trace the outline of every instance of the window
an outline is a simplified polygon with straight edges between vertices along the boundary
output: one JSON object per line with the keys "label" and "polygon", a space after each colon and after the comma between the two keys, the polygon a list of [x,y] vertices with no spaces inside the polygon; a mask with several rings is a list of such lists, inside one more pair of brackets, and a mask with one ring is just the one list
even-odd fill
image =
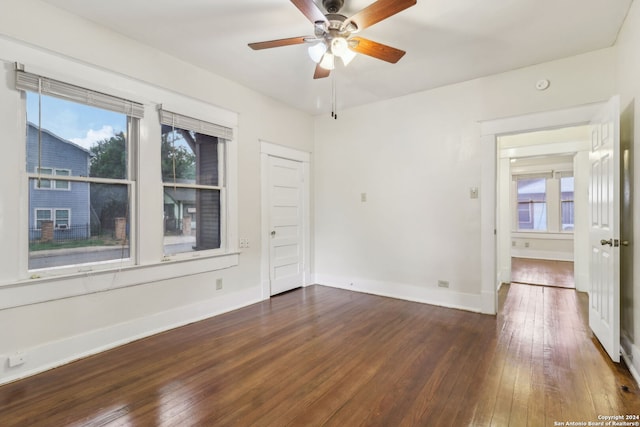
{"label": "window", "polygon": [[518,224],[518,230],[528,230],[547,231],[547,213],[546,190],[546,178],[532,178],[530,179],[517,179],[517,186]]}
{"label": "window", "polygon": [[[29,269],[45,269],[129,258],[129,229],[131,214],[130,200],[135,189],[130,162],[131,142],[137,135],[131,130],[137,128],[137,118],[142,117],[142,106],[125,100],[24,72],[18,70],[16,87],[26,92],[27,121],[26,126],[26,167],[29,184],[28,212],[33,216],[28,222],[34,226],[29,233]],[[72,250],[81,247],[84,251]]]}
{"label": "window", "polygon": [[47,209],[37,208],[35,212],[35,229],[40,231],[47,226],[46,223],[50,223],[50,227],[57,229],[68,229],[69,225],[70,209]]}
{"label": "window", "polygon": [[529,231],[553,233],[573,232],[574,226],[574,179],[572,171],[554,171],[556,172],[514,173],[513,178],[515,182],[515,200],[513,208],[517,219],[517,231]]}
{"label": "window", "polygon": [[33,188],[40,189],[66,190],[70,190],[71,185],[70,181],[48,179],[46,178],[42,178],[43,175],[71,176],[71,171],[66,169],[61,169],[42,167],[36,167],[35,171],[40,177],[39,179],[34,182],[35,187]]}
{"label": "window", "polygon": [[561,227],[562,231],[572,231],[574,228],[574,176],[562,176],[560,179],[560,189],[561,211]]}
{"label": "window", "polygon": [[164,192],[164,253],[168,256],[180,253],[221,248],[225,237],[224,229],[225,173],[225,158],[226,138],[231,138],[231,129],[166,111],[161,109],[162,136],[161,145],[161,163]]}
{"label": "window", "polygon": [[36,221],[35,226],[36,230],[41,230],[43,226],[43,222],[51,222],[52,220],[52,213],[51,209],[36,209],[36,213],[35,215]]}

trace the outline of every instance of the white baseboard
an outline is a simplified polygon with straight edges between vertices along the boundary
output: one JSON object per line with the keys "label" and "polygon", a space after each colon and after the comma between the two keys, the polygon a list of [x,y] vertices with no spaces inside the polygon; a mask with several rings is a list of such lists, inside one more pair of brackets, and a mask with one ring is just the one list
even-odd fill
{"label": "white baseboard", "polygon": [[492,301],[493,295],[469,294],[443,288],[436,288],[422,287],[409,284],[384,282],[358,278],[348,278],[317,274],[316,283],[326,286],[382,296],[417,302],[481,313],[493,314],[490,309],[493,305]]}
{"label": "white baseboard", "polygon": [[624,332],[621,337],[621,353],[624,360],[633,377],[638,385],[640,386],[640,347],[634,344]]}
{"label": "white baseboard", "polygon": [[0,358],[4,363],[0,368],[0,385],[30,376],[115,347],[162,332],[253,304],[262,300],[260,285],[236,292],[225,294],[217,298],[155,314],[150,316],[133,320],[83,334],[48,343],[21,351],[26,361],[22,365],[12,368],[8,367],[8,354]]}

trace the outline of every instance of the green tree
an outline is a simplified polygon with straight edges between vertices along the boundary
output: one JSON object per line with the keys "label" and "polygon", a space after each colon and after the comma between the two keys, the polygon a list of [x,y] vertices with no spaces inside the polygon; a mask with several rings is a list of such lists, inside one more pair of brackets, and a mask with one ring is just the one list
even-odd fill
{"label": "green tree", "polygon": [[[195,181],[195,154],[182,145],[177,145],[171,142],[171,139],[167,133],[163,133],[161,145],[161,164],[163,181],[172,181],[174,178],[174,164],[175,166],[175,178],[179,180],[186,180]],[[187,131],[180,132],[178,136],[186,140],[184,135]]]}
{"label": "green tree", "polygon": [[90,168],[90,176],[95,177],[121,179],[126,179],[127,154],[125,137],[123,131],[112,137],[98,142],[90,148],[91,155]]}

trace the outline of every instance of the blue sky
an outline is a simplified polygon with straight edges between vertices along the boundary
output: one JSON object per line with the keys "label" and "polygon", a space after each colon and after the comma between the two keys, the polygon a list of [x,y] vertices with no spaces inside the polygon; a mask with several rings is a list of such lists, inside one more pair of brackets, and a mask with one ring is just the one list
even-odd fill
{"label": "blue sky", "polygon": [[[126,115],[43,95],[41,99],[42,109],[42,128],[48,130],[61,137],[88,149],[98,141],[104,140],[120,132],[126,132],[127,119]],[[38,125],[38,93],[27,92],[27,120]]]}

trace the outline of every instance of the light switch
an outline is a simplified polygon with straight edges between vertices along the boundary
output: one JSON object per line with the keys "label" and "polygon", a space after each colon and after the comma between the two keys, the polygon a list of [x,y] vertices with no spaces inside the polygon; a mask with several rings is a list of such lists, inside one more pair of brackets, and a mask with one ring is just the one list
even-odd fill
{"label": "light switch", "polygon": [[478,197],[478,189],[477,187],[474,187],[470,188],[470,198],[473,199],[477,199]]}
{"label": "light switch", "polygon": [[366,202],[367,200],[367,193],[361,193],[361,202]]}

